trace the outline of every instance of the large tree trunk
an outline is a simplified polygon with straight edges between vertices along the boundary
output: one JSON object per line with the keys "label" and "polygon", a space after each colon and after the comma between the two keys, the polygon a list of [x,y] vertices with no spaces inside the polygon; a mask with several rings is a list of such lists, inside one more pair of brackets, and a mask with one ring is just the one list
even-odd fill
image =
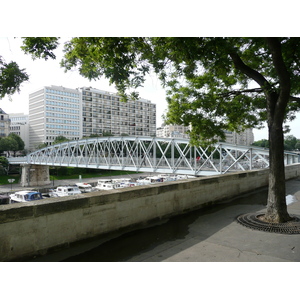
{"label": "large tree trunk", "polygon": [[286,197],[285,180],[284,152],[284,136],[283,132],[282,121],[278,114],[276,115],[274,109],[269,116],[268,128],[269,130],[269,183],[268,196],[267,207],[267,211],[264,217],[265,221],[277,223],[282,223],[287,221],[291,219],[287,211]]}

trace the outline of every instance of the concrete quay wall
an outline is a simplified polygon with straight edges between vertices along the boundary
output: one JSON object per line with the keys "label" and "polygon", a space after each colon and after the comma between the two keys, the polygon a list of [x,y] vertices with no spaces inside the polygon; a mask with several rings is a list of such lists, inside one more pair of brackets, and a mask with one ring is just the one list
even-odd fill
{"label": "concrete quay wall", "polygon": [[[213,204],[268,185],[268,170],[260,170],[235,173],[159,184],[106,191],[102,191],[66,197],[40,200],[21,204],[0,205],[0,261],[20,260],[24,258],[36,255],[42,255],[68,246],[75,242],[99,236],[103,234],[112,233],[120,234],[135,229],[144,227],[157,221]],[[286,166],[286,180],[300,176],[300,164]]]}

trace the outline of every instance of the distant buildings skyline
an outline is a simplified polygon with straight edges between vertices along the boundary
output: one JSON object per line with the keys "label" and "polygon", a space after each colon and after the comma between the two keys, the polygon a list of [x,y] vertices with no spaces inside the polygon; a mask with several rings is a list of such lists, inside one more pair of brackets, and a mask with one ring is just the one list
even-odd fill
{"label": "distant buildings skyline", "polygon": [[[189,138],[189,136],[187,132],[190,128],[192,126],[172,125],[165,125],[160,127],[158,127],[156,132],[157,137],[172,138]],[[239,133],[230,131],[224,131],[227,143],[250,146],[254,142],[254,138],[253,129],[247,129],[244,131]]]}
{"label": "distant buildings skyline", "polygon": [[[180,138],[189,138],[187,132],[191,126],[171,125],[161,126],[156,129],[156,105],[149,100],[141,99],[134,101],[122,102],[118,94],[97,89],[90,87],[72,88],[50,85],[52,86],[45,86],[29,94],[29,114],[27,115],[21,113],[11,114],[6,114],[1,108],[2,116],[8,125],[4,126],[4,122],[0,123],[0,133],[3,137],[11,132],[18,134],[24,141],[26,149],[35,150],[39,144],[44,144],[51,145],[57,136],[63,136],[71,140],[76,140],[93,135],[109,135],[150,136]],[[251,145],[254,141],[253,129],[248,129],[241,133],[225,131],[226,138],[226,142],[234,144],[247,145]]]}
{"label": "distant buildings skyline", "polygon": [[120,135],[147,136],[155,136],[156,132],[156,105],[145,99],[123,102],[118,94],[104,91],[90,87],[85,87],[74,89],[58,86],[51,85],[42,88],[29,94],[29,150],[35,149],[38,145],[43,144],[51,145],[57,136],[63,136],[71,140],[76,140],[93,135],[101,135],[105,134]]}

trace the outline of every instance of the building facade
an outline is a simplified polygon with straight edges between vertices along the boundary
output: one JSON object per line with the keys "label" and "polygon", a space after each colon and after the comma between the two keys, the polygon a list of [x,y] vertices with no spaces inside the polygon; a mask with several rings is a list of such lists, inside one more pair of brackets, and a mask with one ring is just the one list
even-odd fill
{"label": "building facade", "polygon": [[238,133],[234,131],[225,131],[226,141],[228,143],[242,145],[250,146],[254,141],[254,136],[252,127],[245,130],[245,131]]}
{"label": "building facade", "polygon": [[60,86],[46,86],[34,92],[29,95],[29,147],[32,151],[39,145],[44,144],[51,145],[57,136],[63,136],[70,140],[74,140],[93,135],[101,136],[106,134],[115,135],[146,136],[155,136],[156,130],[156,104],[151,103],[149,100],[141,99],[133,101],[122,102],[120,98],[116,93],[112,93],[88,87],[84,87],[76,89],[71,89]]}
{"label": "building facade", "polygon": [[82,95],[82,117],[83,121],[82,126],[83,131],[82,136],[98,135],[109,134],[113,135],[146,136],[155,136],[156,128],[156,105],[145,99],[141,99],[134,101],[123,102],[120,97],[115,93],[111,93],[89,87],[80,88]]}
{"label": "building facade", "polygon": [[[189,138],[188,131],[190,128],[190,126],[174,125],[166,125],[156,129],[158,130],[156,131],[157,137],[170,138]],[[244,145],[248,146],[252,144],[254,141],[254,136],[253,131],[250,127],[250,129],[246,129],[245,131],[239,133],[230,131],[225,131],[225,135],[226,137],[225,142],[233,144]]]}
{"label": "building facade", "polygon": [[8,114],[6,114],[0,107],[0,137],[5,137],[9,135],[10,131],[10,125],[11,121]]}
{"label": "building facade", "polygon": [[10,128],[10,133],[14,133],[21,137],[25,144],[25,149],[29,149],[29,116],[24,114],[25,113],[17,113],[13,114],[9,114],[9,117],[11,121]]}
{"label": "building facade", "polygon": [[71,89],[60,86],[45,86],[29,95],[29,147],[31,150],[42,144],[51,145],[54,140],[57,136],[63,136],[71,140],[80,139],[82,135],[81,102],[81,93],[76,89]]}
{"label": "building facade", "polygon": [[189,136],[188,133],[187,133],[190,128],[190,126],[174,125],[164,125],[156,129],[156,135],[157,137],[170,138],[187,138],[188,140]]}

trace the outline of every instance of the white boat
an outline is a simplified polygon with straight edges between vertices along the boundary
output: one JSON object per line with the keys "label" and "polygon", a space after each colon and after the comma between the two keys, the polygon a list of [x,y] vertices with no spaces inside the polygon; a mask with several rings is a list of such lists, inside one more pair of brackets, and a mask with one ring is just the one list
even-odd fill
{"label": "white boat", "polygon": [[86,193],[94,191],[93,190],[92,185],[91,185],[88,183],[76,183],[76,185],[82,193]]}
{"label": "white boat", "polygon": [[133,187],[139,184],[136,184],[138,183],[132,180],[134,179],[128,178],[114,178],[116,179],[112,179],[112,183],[118,184],[119,186],[119,188]]}
{"label": "white boat", "polygon": [[43,197],[41,193],[36,191],[19,191],[10,195],[10,203],[19,203],[43,199]]}
{"label": "white boat", "polygon": [[158,177],[162,178],[163,182],[174,181],[178,180],[177,179],[177,175],[167,174],[159,174]]}
{"label": "white boat", "polygon": [[196,176],[188,175],[184,175],[178,174],[177,176],[177,180],[185,179],[189,179],[198,178]]}
{"label": "white boat", "polygon": [[97,183],[97,186],[94,188],[97,190],[110,190],[120,188],[120,184],[112,181],[112,179],[99,179]]}
{"label": "white boat", "polygon": [[53,189],[53,194],[54,198],[56,196],[60,197],[74,195],[81,194],[81,192],[77,186],[59,186],[61,187],[57,187],[54,191]]}
{"label": "white boat", "polygon": [[142,179],[138,179],[137,181],[138,185],[147,185],[152,184],[159,183],[163,182],[163,178],[162,178],[159,176],[149,176],[147,177],[146,177]]}

